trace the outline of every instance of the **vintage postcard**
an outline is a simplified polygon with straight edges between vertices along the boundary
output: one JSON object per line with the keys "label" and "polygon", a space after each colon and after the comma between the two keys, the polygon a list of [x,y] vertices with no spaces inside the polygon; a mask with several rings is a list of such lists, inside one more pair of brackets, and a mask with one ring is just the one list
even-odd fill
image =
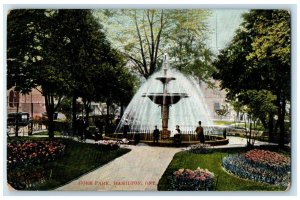
{"label": "vintage postcard", "polygon": [[6,180],[9,191],[104,191],[108,192],[123,191],[198,191],[199,196],[209,191],[289,191],[293,174],[291,167],[292,118],[291,99],[291,9],[241,9],[167,8],[163,7],[152,9],[139,8],[109,9],[98,8],[92,9],[12,9],[7,11],[6,22],[6,78],[7,82],[6,95]]}

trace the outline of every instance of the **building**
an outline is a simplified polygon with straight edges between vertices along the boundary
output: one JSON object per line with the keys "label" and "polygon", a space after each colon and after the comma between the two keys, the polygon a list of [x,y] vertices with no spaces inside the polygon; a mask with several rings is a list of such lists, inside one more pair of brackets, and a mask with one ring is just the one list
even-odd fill
{"label": "building", "polygon": [[27,112],[31,115],[33,112],[33,118],[38,118],[42,116],[42,113],[46,112],[45,102],[45,98],[42,95],[39,90],[41,88],[36,89],[32,89],[31,93],[26,94],[22,94],[18,92],[14,91],[14,88],[10,88],[12,89],[7,90],[7,113],[13,113],[17,112],[17,107],[19,102],[19,112]]}
{"label": "building", "polygon": [[[220,89],[218,80],[213,82],[214,86],[215,87],[211,87],[206,83],[201,81],[200,86],[201,90],[202,90],[205,101],[207,105],[210,118],[214,121],[218,121],[222,120],[227,121],[233,121],[236,117],[236,113],[233,109],[226,101],[226,91]],[[217,113],[221,110],[224,110],[225,108],[225,115],[220,115]]]}

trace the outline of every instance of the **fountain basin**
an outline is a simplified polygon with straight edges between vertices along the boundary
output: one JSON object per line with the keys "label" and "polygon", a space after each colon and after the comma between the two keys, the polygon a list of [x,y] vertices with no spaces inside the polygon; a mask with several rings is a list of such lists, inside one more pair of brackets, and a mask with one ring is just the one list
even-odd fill
{"label": "fountain basin", "polygon": [[142,97],[147,97],[156,104],[161,105],[170,105],[178,103],[182,98],[185,98],[190,97],[185,93],[166,93],[168,94],[160,93],[146,93],[148,94],[143,94]]}
{"label": "fountain basin", "polygon": [[[153,134],[151,133],[138,133],[139,134],[140,139],[140,143],[151,145],[166,147],[170,147],[174,146],[174,144],[173,140],[169,139],[162,139],[160,134],[159,142],[155,144],[153,142]],[[226,139],[221,136],[215,135],[205,135],[205,144],[207,144],[211,146],[215,146],[226,145],[230,142],[228,138]],[[194,134],[182,134],[181,137],[182,141],[180,146],[183,147],[187,147],[191,145],[198,144],[199,142],[199,138],[198,140],[197,134],[193,133]],[[116,133],[112,136],[105,136],[104,139],[107,140],[113,140],[120,141],[124,138],[122,133]],[[138,134],[134,132],[129,132],[128,135],[129,144],[134,144],[134,134]]]}
{"label": "fountain basin", "polygon": [[170,81],[175,80],[177,79],[173,77],[157,77],[156,80],[160,80],[163,84],[168,84]]}

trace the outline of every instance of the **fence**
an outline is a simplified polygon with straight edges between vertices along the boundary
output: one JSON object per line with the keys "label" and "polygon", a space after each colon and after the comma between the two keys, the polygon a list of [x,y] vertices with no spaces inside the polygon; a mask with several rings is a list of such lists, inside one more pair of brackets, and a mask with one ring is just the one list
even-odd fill
{"label": "fence", "polygon": [[[139,134],[139,136],[140,140],[151,141],[153,141],[153,130],[147,129],[143,130],[139,130],[133,131],[127,133],[127,139],[131,140],[135,140],[134,139],[135,134]],[[204,129],[204,134],[206,139],[209,140],[215,140],[215,135],[219,135],[223,134],[223,130],[222,128],[212,127],[206,126],[208,127],[203,127]],[[181,131],[181,140],[190,142],[193,141],[197,141],[199,140],[197,134],[193,131],[189,130],[191,131]],[[116,133],[111,136],[115,138],[122,139],[123,137],[123,133]],[[168,140],[169,138],[164,139],[164,138],[161,137],[161,133],[160,136],[159,140],[163,141],[164,140]],[[194,126],[195,129],[194,130],[197,128],[195,127]]]}

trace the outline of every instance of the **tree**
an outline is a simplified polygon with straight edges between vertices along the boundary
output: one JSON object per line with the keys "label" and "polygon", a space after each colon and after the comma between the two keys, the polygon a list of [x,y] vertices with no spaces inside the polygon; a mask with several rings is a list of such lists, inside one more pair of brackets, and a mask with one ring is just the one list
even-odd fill
{"label": "tree", "polygon": [[[279,144],[282,148],[284,145],[284,140],[285,128],[284,121],[286,113],[286,106],[287,102],[290,102],[291,94],[291,27],[290,29],[291,21],[289,10],[276,10],[272,12],[265,12],[260,15],[254,26],[257,35],[254,39],[252,45],[254,50],[247,56],[247,60],[254,62],[257,65],[265,63],[271,67],[268,68],[269,74],[262,78],[271,79],[269,88],[277,97],[276,101],[279,127],[280,127],[280,137]],[[267,76],[272,73],[272,76]],[[277,81],[280,80],[280,83]]]}
{"label": "tree", "polygon": [[[61,99],[62,95],[67,89],[64,79],[68,78],[68,73],[65,72],[64,68],[61,68],[61,63],[56,58],[63,42],[52,39],[53,35],[57,34],[55,27],[55,22],[52,18],[53,13],[46,10],[12,10],[8,15],[8,41],[7,60],[8,68],[7,72],[8,82],[8,87],[15,85],[17,90],[23,92],[29,92],[34,87],[41,86],[41,92],[45,99],[46,106],[49,122],[49,137],[53,137],[53,115],[57,108]],[[55,102],[55,97],[59,101]]]}
{"label": "tree", "polygon": [[[276,111],[276,107],[274,104],[275,99],[276,101],[276,96],[271,93],[270,91],[264,90],[245,90],[247,91],[242,91],[237,97],[237,102],[241,102],[242,107],[240,107],[243,112],[248,114],[250,127],[248,131],[246,124],[246,119],[245,122],[245,128],[247,140],[247,144],[250,145],[254,145],[255,138],[253,136],[253,131],[256,130],[257,135],[258,133],[257,126],[258,120],[266,116],[266,114],[272,113]],[[273,115],[269,116],[266,117],[273,118]]]}
{"label": "tree", "polygon": [[106,120],[107,127],[109,132],[109,129],[111,118],[110,108],[115,104],[120,105],[121,109],[121,115],[123,111],[122,110],[124,105],[127,105],[130,101],[134,94],[134,89],[137,81],[136,77],[132,75],[128,68],[125,67],[126,63],[125,58],[118,52],[112,49],[112,52],[118,61],[114,66],[108,64],[103,66],[102,70],[95,76],[93,82],[96,83],[95,88],[95,94],[102,94],[97,96],[96,100],[106,102],[107,107]]}
{"label": "tree", "polygon": [[[284,120],[286,104],[290,99],[290,64],[289,60],[290,38],[290,17],[288,12],[283,10],[252,10],[244,15],[244,21],[229,46],[222,50],[214,64],[219,72],[214,74],[214,78],[220,80],[222,89],[227,88],[229,92],[227,96],[230,99],[234,99],[240,92],[248,90],[267,90],[276,96],[275,104],[277,107],[278,122],[280,125],[280,134],[281,138],[278,144],[282,147],[284,143]],[[269,124],[269,131],[271,135],[273,117],[271,117],[273,113],[270,111],[268,114],[270,119]]]}
{"label": "tree", "polygon": [[195,76],[200,80],[207,81],[215,70],[212,64],[213,54],[206,46],[205,39],[206,41],[207,28],[204,22],[210,13],[208,10],[174,10],[170,13],[169,26],[164,33],[164,37],[167,42],[167,51],[173,61],[172,66],[184,73]]}
{"label": "tree", "polygon": [[[74,96],[75,102],[75,106],[77,97],[82,97],[87,106],[96,97],[93,80],[103,68],[102,65],[109,63],[111,67],[118,61],[112,57],[114,56],[111,52],[110,45],[106,39],[100,25],[93,17],[90,10],[51,10],[12,10],[8,17],[8,45],[9,43],[8,52],[8,77],[9,83],[17,83],[21,91],[29,90],[33,87],[41,86],[41,92],[45,97],[46,107],[48,118],[48,125],[49,137],[53,137],[53,114],[58,109],[61,99],[65,96]],[[76,108],[74,117],[76,117]]]}
{"label": "tree", "polygon": [[[60,10],[59,13],[58,19],[62,25],[61,26],[62,31],[65,33],[65,37],[68,43],[65,47],[65,53],[67,57],[67,61],[66,65],[71,73],[71,76],[69,84],[70,88],[70,94],[72,97],[72,118],[73,124],[75,124],[77,111],[76,110],[77,106],[76,106],[78,97],[81,97],[83,102],[86,115],[84,119],[88,122],[91,101],[98,99],[97,96],[101,96],[101,93],[96,93],[95,84],[105,84],[105,81],[99,81],[100,78],[105,80],[105,78],[102,74],[103,65],[107,65],[108,63],[112,66],[116,64],[117,61],[111,51],[110,43],[108,42],[102,29],[102,25],[97,21],[95,19],[90,10]],[[98,79],[94,80],[96,76]],[[105,70],[111,70],[109,68]]]}
{"label": "tree", "polygon": [[105,19],[106,22],[105,27],[114,47],[120,51],[129,61],[129,63],[138,73],[147,78],[155,72],[160,63],[159,60],[166,52],[172,56],[171,60],[180,59],[182,62],[178,68],[183,69],[188,68],[184,71],[189,73],[191,68],[196,72],[199,68],[203,67],[206,62],[205,60],[210,54],[207,49],[202,49],[205,36],[207,29],[204,22],[209,13],[207,10],[167,10],[149,9],[145,10],[129,9],[127,10],[96,10],[94,15],[101,19]]}

